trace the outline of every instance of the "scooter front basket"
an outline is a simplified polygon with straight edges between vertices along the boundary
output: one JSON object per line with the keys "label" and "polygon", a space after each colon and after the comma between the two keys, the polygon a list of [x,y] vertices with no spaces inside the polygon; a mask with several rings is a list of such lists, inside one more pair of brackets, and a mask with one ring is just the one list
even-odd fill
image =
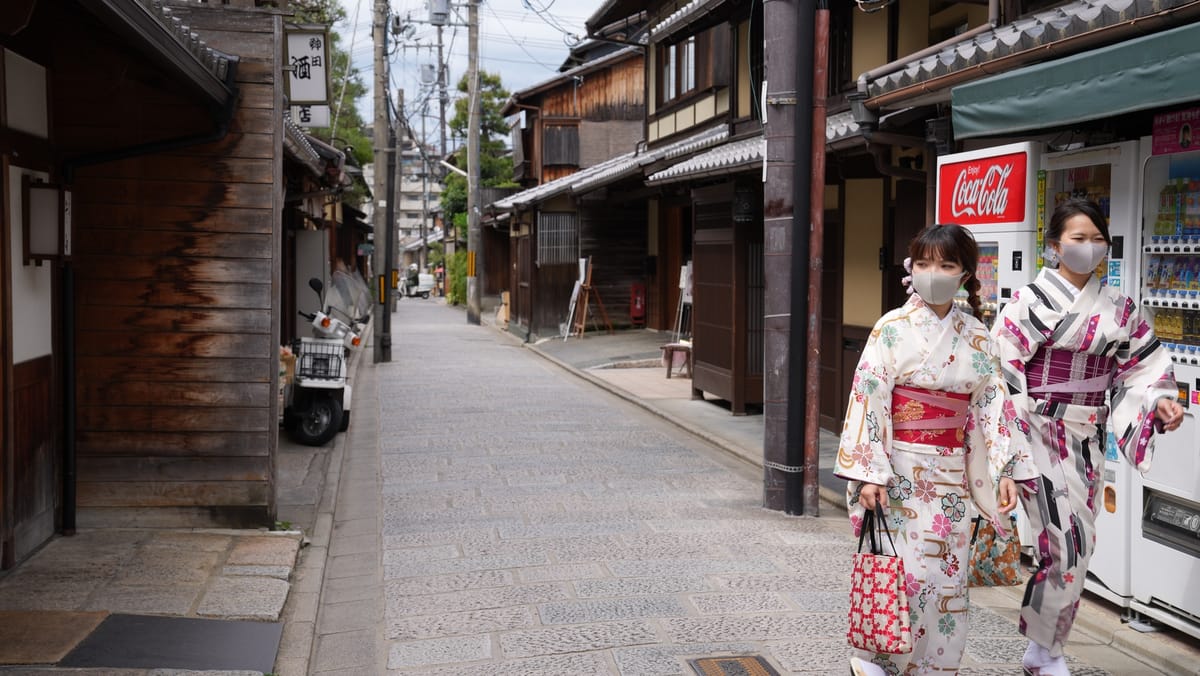
{"label": "scooter front basket", "polygon": [[344,347],[341,341],[314,341],[304,340],[301,345],[296,367],[297,377],[304,378],[335,379],[342,377],[342,363],[344,356]]}

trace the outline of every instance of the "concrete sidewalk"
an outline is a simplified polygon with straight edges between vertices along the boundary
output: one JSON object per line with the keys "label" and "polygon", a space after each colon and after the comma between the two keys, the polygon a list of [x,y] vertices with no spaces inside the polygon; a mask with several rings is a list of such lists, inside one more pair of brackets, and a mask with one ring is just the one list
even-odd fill
{"label": "concrete sidewalk", "polygon": [[[656,363],[661,357],[659,346],[671,340],[669,334],[646,330],[606,334],[593,334],[580,338],[546,340],[525,346],[555,364],[717,446],[741,460],[761,468],[764,420],[762,415],[733,416],[721,402],[691,400],[690,380],[676,376],[667,380],[665,367]],[[1200,674],[1200,642],[1167,628],[1155,633],[1142,633],[1123,621],[1121,609],[1087,593],[1082,600],[1068,651],[1093,664],[1104,664],[1114,674],[1147,673],[1147,664],[1166,674]],[[845,514],[844,482],[831,474],[838,442],[836,436],[822,429],[820,446],[821,492],[824,508]],[[1016,622],[1024,587],[972,589],[971,602]]]}

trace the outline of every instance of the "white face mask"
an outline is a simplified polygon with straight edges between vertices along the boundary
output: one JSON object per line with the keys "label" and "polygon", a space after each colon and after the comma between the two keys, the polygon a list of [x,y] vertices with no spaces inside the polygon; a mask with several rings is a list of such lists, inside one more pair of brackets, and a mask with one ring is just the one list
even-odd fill
{"label": "white face mask", "polygon": [[927,305],[942,305],[951,301],[962,284],[963,279],[965,275],[949,275],[931,271],[914,272],[912,276],[912,284],[915,291]]}
{"label": "white face mask", "polygon": [[1062,243],[1060,256],[1061,262],[1068,270],[1077,274],[1087,274],[1093,272],[1108,253],[1108,243],[1084,242],[1082,243]]}

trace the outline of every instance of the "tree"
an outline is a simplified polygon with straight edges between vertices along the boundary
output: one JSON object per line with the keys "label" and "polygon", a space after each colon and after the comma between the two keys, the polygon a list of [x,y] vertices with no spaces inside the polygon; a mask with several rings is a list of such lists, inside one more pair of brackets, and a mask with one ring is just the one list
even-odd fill
{"label": "tree", "polygon": [[[482,102],[480,157],[481,185],[487,187],[511,187],[516,185],[512,180],[513,170],[511,157],[505,140],[508,133],[508,124],[501,112],[509,96],[509,92],[503,88],[500,76],[480,70]],[[465,177],[452,173],[446,177],[441,199],[444,212],[450,219],[455,214],[466,212],[467,194],[467,183]],[[465,137],[469,121],[469,83],[465,74],[459,81],[457,88],[463,95],[455,101],[453,118],[447,122],[452,134]],[[464,145],[456,152],[457,166],[466,167],[466,149]]]}
{"label": "tree", "polygon": [[[331,30],[329,34],[329,51],[331,62],[331,108],[337,111],[336,128],[313,128],[308,132],[340,149],[350,149],[353,161],[361,167],[373,161],[372,138],[365,133],[365,125],[356,105],[356,101],[367,93],[367,88],[357,68],[347,68],[351,62],[349,53],[340,47],[340,35]],[[294,22],[330,26],[346,20],[347,14],[339,0],[292,0],[291,5],[295,12]],[[344,198],[349,204],[360,205],[366,198],[365,190],[356,184]]]}

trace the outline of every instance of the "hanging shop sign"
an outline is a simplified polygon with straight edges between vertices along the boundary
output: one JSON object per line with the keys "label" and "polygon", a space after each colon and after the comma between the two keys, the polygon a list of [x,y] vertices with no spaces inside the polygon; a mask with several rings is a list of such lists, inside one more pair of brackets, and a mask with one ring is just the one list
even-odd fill
{"label": "hanging shop sign", "polygon": [[322,26],[290,27],[286,32],[286,56],[288,67],[288,89],[289,103],[293,105],[320,104],[327,105],[329,101],[330,77],[327,30]]}
{"label": "hanging shop sign", "polygon": [[291,119],[298,126],[305,128],[326,128],[331,126],[331,106],[322,104],[320,105],[295,105],[291,106]]}

